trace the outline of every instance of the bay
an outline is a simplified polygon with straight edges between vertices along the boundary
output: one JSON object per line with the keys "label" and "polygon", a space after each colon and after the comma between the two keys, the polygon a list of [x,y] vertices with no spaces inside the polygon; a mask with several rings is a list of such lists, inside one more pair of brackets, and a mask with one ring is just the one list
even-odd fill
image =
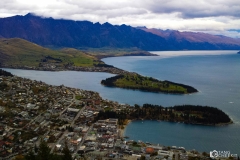
{"label": "bay", "polygon": [[143,75],[149,76],[163,80],[167,80],[190,85],[201,91],[197,93],[188,95],[177,95],[157,93],[141,92],[141,91],[107,87],[102,86],[99,82],[103,79],[113,76],[112,74],[104,73],[96,73],[69,71],[52,72],[44,71],[23,70],[15,69],[4,69],[16,75],[36,80],[40,80],[53,85],[59,85],[63,84],[67,86],[72,87],[95,91],[99,92],[103,98],[123,103],[134,104],[142,104],[147,103],[156,104],[164,106],[169,106],[181,104],[187,104],[206,105],[220,108],[229,115],[233,120],[235,124],[219,127],[190,125],[175,123],[151,121],[133,121],[126,128],[125,133],[130,139],[147,141],[152,143],[170,146],[182,146],[188,149],[195,149],[201,151],[222,150],[231,151],[231,153],[236,153],[240,155],[240,139],[239,135],[240,131],[240,78],[240,58],[236,51],[179,51],[175,52],[153,52],[161,55],[152,57],[122,57],[106,58],[102,60],[106,63],[128,71],[136,72]]}
{"label": "bay", "polygon": [[129,123],[125,131],[124,135],[129,137],[129,140],[134,140],[136,141],[141,140],[144,142],[149,142],[154,144],[158,144],[166,146],[173,146],[184,147],[188,150],[195,150],[203,152],[204,151],[208,153],[213,150],[222,151],[229,151],[235,154],[240,154],[239,125],[234,124],[227,126],[209,126],[193,125],[180,123],[152,121],[134,121]]}
{"label": "bay", "polygon": [[134,140],[141,140],[169,146],[182,146],[188,149],[195,149],[199,151],[204,151],[209,152],[213,150],[225,151],[229,151],[232,153],[240,154],[240,139],[239,135],[240,131],[240,115],[240,56],[236,54],[238,51],[180,51],[176,52],[152,52],[161,56],[157,57],[131,57],[127,58],[123,57],[117,58],[110,58],[104,59],[104,62],[117,67],[144,75],[149,76],[163,80],[168,80],[190,85],[198,89],[201,92],[189,95],[150,94],[144,94],[141,99],[139,97],[136,101],[144,103],[144,102],[166,106],[170,106],[180,104],[185,104],[206,105],[216,107],[221,109],[229,115],[233,119],[234,124],[226,126],[217,127],[209,126],[200,126],[166,122],[148,121],[132,121],[126,128],[124,134]]}

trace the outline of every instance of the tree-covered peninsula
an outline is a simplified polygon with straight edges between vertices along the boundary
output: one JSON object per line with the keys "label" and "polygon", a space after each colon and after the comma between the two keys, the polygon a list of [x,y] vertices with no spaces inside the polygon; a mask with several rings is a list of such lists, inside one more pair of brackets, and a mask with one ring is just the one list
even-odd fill
{"label": "tree-covered peninsula", "polygon": [[198,92],[196,89],[190,86],[181,84],[175,83],[168,81],[162,81],[149,77],[142,76],[136,73],[127,73],[125,74],[117,75],[113,77],[109,78],[106,79],[101,81],[101,84],[107,86],[111,87],[115,87],[131,89],[135,89],[143,91],[156,92],[170,93],[181,94],[187,94],[191,93]]}
{"label": "tree-covered peninsula", "polygon": [[170,107],[163,107],[158,105],[144,104],[141,108],[139,105],[135,105],[135,107],[131,107],[120,111],[112,110],[109,109],[104,111],[100,111],[98,115],[97,119],[116,118],[120,119],[119,120],[120,125],[127,121],[128,120],[158,120],[165,121],[178,122],[190,124],[213,125],[217,125],[228,124],[232,123],[232,121],[227,114],[217,108],[214,107],[193,105],[181,105]]}
{"label": "tree-covered peninsula", "polygon": [[13,75],[11,73],[4,70],[0,69],[0,76],[8,76],[12,77]]}

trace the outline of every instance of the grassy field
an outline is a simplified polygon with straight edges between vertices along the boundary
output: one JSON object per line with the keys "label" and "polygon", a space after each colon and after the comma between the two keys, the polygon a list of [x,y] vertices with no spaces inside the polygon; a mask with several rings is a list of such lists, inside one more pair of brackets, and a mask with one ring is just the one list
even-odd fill
{"label": "grassy field", "polygon": [[14,39],[0,39],[0,61],[2,64],[18,66],[38,66],[41,61],[47,57],[51,57],[51,59],[46,59],[51,63],[58,63],[58,65],[64,65],[70,63],[75,65],[76,66],[84,66],[82,67],[92,66],[96,63],[100,63],[99,62],[94,56],[89,55],[84,52],[75,49],[67,48],[62,49],[58,50],[53,50],[46,48],[42,47],[38,45],[22,39],[16,38],[12,38]]}
{"label": "grassy field", "polygon": [[[157,92],[174,93],[178,93],[183,94],[190,93],[194,92],[194,90],[190,91],[189,88],[193,89],[192,87],[174,83],[167,81],[160,81],[151,77],[145,77],[137,74],[129,73],[130,74],[119,75],[114,77],[108,78],[107,79],[102,81],[102,84],[108,86],[113,86],[122,88],[135,89],[146,91]],[[195,93],[197,91],[196,89]]]}
{"label": "grassy field", "polygon": [[67,60],[74,63],[75,66],[81,66],[85,67],[94,66],[92,65],[100,63],[94,56],[90,55],[87,53],[76,49],[70,48],[65,48],[60,50],[61,53],[64,53],[69,56]]}
{"label": "grassy field", "polygon": [[146,51],[136,48],[113,48],[105,47],[103,48],[79,48],[80,50],[90,53],[90,54],[99,58],[120,56],[128,56],[133,55],[131,56],[138,55],[152,56],[154,55]]}

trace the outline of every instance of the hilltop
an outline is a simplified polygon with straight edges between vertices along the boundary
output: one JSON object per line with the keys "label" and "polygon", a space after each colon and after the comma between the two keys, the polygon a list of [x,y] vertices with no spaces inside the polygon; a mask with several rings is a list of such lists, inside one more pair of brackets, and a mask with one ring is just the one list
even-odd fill
{"label": "hilltop", "polygon": [[25,66],[32,67],[39,67],[47,65],[51,65],[57,67],[64,68],[64,66],[69,65],[79,66],[84,67],[90,67],[95,65],[96,64],[102,63],[93,56],[90,55],[84,52],[71,48],[65,48],[58,50],[53,50],[49,49],[19,38],[14,38],[10,39],[0,39],[0,62],[1,66],[10,67],[21,67]]}
{"label": "hilltop", "polygon": [[8,39],[4,38],[0,38],[0,65],[4,66],[13,67],[21,67],[25,66],[34,67],[42,67],[48,64],[54,64],[54,66],[62,68],[70,66],[83,67],[90,67],[97,66],[105,64],[99,58],[114,56],[126,56],[130,55],[139,56],[139,55],[144,56],[151,56],[155,55],[137,48],[120,49],[116,48],[80,48],[81,50],[73,48],[61,48],[49,49],[23,39],[17,38],[12,38]]}

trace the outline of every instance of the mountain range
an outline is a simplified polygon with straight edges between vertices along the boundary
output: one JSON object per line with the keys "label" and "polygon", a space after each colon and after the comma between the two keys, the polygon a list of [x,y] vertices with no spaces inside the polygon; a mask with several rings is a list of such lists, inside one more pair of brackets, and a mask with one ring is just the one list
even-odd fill
{"label": "mountain range", "polygon": [[64,47],[79,48],[83,47],[96,48],[108,47],[115,48],[127,48],[136,47],[140,49],[147,50],[208,50],[240,50],[240,39],[236,39],[228,37],[203,33],[187,32],[182,32],[171,30],[150,29],[143,27],[137,27],[137,28],[125,25],[113,25],[109,23],[99,24],[101,23],[94,23],[87,21],[78,21],[59,19],[41,17],[30,13],[24,16],[16,16],[4,18],[0,18],[0,38],[21,38],[45,47]]}
{"label": "mountain range", "polygon": [[[201,32],[180,32],[176,30],[165,30],[157,29],[153,28],[149,29],[145,27],[138,27],[138,28],[150,33],[152,33],[159,36],[164,38],[169,42],[176,46],[181,45],[187,48],[187,45],[190,43],[201,44],[207,43],[211,45],[215,45],[216,48],[221,47],[226,48],[224,47],[231,49],[231,47],[238,46],[239,46],[240,42],[240,39],[227,37],[222,35],[213,35]],[[207,47],[208,47],[208,45],[204,45]]]}

